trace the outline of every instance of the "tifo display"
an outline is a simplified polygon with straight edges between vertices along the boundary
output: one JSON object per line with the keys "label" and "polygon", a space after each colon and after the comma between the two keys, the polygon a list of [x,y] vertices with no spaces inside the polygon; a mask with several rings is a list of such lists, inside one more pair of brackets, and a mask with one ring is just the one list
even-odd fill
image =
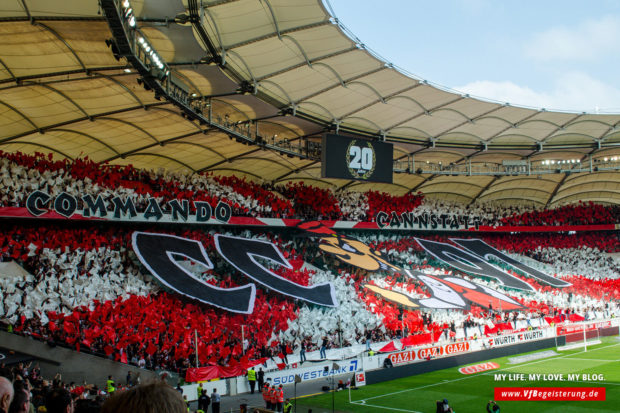
{"label": "tifo display", "polygon": [[[331,228],[329,222],[300,220],[286,230],[234,226],[162,227],[154,222],[137,231],[131,223],[78,221],[58,216],[55,220],[32,218],[16,224],[4,220],[0,246],[4,261],[12,261],[30,273],[17,272],[2,278],[2,315],[14,332],[146,367],[185,371],[197,355],[200,366],[230,366],[263,363],[270,367],[303,360],[298,353],[311,360],[338,357],[344,350],[390,348],[391,340],[399,338],[399,345],[432,345],[444,351],[475,337],[489,337],[493,345],[501,345],[509,337],[501,334],[522,332],[568,321],[604,319],[617,313],[620,268],[607,254],[619,251],[618,234],[601,232],[531,234],[489,233],[449,235],[422,232],[414,238],[405,233],[345,232]],[[7,154],[1,159],[4,191],[1,210],[25,208],[29,194],[38,190],[50,195],[71,194],[81,208],[84,194],[92,200],[132,199],[137,211],[143,211],[155,202],[165,212],[177,197],[201,200],[214,209],[223,202],[230,206],[232,217],[281,212],[302,217],[322,217],[318,204],[339,205],[337,209],[347,210],[346,198],[314,196],[318,202],[305,204],[296,197],[299,191],[325,191],[300,185],[283,187],[281,195],[246,181],[212,176],[159,176],[128,167],[103,166],[90,161],[57,162],[43,156]],[[611,224],[615,209],[591,204],[556,210],[556,222],[575,223],[581,209],[592,211],[582,223]],[[356,194],[368,214],[380,209],[378,193]],[[423,208],[428,200],[418,195],[403,204],[402,209]],[[383,202],[399,204],[386,194]]]}

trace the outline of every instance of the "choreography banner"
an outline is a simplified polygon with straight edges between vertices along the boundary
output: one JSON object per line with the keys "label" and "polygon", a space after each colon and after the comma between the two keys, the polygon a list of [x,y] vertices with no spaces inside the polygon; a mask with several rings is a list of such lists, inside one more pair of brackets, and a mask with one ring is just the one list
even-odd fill
{"label": "choreography banner", "polygon": [[117,196],[106,202],[99,194],[95,199],[89,194],[84,195],[79,199],[73,195],[65,192],[53,197],[45,192],[38,190],[30,194],[26,201],[26,208],[30,215],[36,217],[52,214],[52,217],[58,216],[66,218],[77,217],[120,221],[161,222],[206,223],[214,221],[221,223],[226,223],[232,218],[232,208],[226,201],[220,201],[214,208],[207,202],[202,201],[178,200],[172,200],[167,203],[169,211],[164,211],[156,198],[151,197],[147,198],[146,209],[142,212],[138,212],[133,200],[129,198],[123,199]]}
{"label": "choreography banner", "polygon": [[[222,199],[214,206],[207,202],[184,199],[167,201],[164,206],[154,198],[148,198],[145,204],[137,206],[132,198],[122,198],[117,196],[109,200],[104,200],[99,194],[95,199],[89,193],[80,197],[65,192],[52,196],[43,191],[38,190],[31,193],[26,200],[26,207],[0,207],[0,217],[85,220],[105,220],[129,222],[148,222],[164,224],[172,223],[208,225],[236,225],[266,227],[295,227],[304,221],[299,219],[235,216],[228,200]],[[395,212],[380,212],[375,217],[375,221],[350,221],[338,220],[322,221],[323,225],[335,229],[391,230],[418,231],[479,231],[506,232],[543,232],[620,230],[620,224],[539,226],[481,226],[479,217],[467,215],[431,214],[416,214],[410,211],[399,214]]]}
{"label": "choreography banner", "polygon": [[375,215],[375,221],[379,229],[408,229],[431,230],[468,230],[471,228],[478,230],[480,225],[480,218],[475,216],[465,215],[455,215],[443,214],[439,215],[426,213],[422,214],[417,214],[412,211],[406,212],[399,214],[393,211],[389,213],[381,211]]}
{"label": "choreography banner", "polygon": [[[352,266],[369,271],[386,271],[406,275],[413,283],[424,285],[431,296],[426,298],[416,298],[404,293],[366,283],[364,287],[387,300],[409,308],[456,309],[468,310],[472,304],[487,308],[491,305],[507,310],[523,308],[521,304],[504,294],[481,284],[456,277],[439,277],[405,269],[392,264],[377,250],[372,249],[361,241],[337,233],[316,221],[303,223],[298,226],[308,234],[320,238],[319,249]],[[563,287],[570,284],[540,272],[514,260],[480,240],[471,240],[451,239],[464,248],[461,250],[449,244],[415,238],[417,242],[432,256],[461,271],[477,276],[494,279],[502,285],[512,288],[533,291],[534,287],[490,263],[489,258],[494,258],[516,267],[526,275],[543,283],[556,287]]]}
{"label": "choreography banner", "polygon": [[[239,287],[223,288],[217,287],[197,278],[178,263],[175,257],[188,259],[202,265],[206,269],[212,269],[213,266],[200,242],[166,234],[138,232],[133,232],[132,237],[132,246],[139,259],[155,278],[167,287],[184,296],[233,312],[249,314],[253,312],[256,290],[256,284],[250,283]],[[258,262],[258,257],[289,269],[293,268],[275,245],[269,242],[228,236],[217,234],[215,238],[215,246],[221,256],[244,275],[270,289],[285,295],[319,305],[334,307],[338,305],[332,283],[324,283],[306,287],[279,276]]]}
{"label": "choreography banner", "polygon": [[[262,264],[265,260],[274,265],[289,269],[293,268],[276,246],[270,242],[218,234],[214,238],[215,247],[221,257],[252,282],[238,287],[222,288],[208,283],[196,277],[178,263],[177,259],[188,259],[210,270],[213,266],[201,242],[166,234],[135,231],[132,236],[133,249],[141,262],[163,285],[184,296],[233,312],[248,314],[253,312],[257,283],[284,295],[318,305],[333,307],[338,305],[334,287],[331,283],[303,286],[280,276]],[[421,298],[368,283],[363,284],[367,290],[375,293],[384,299],[409,308],[456,309],[470,310],[472,304],[487,308],[492,305],[505,310],[523,309],[521,304],[505,294],[478,283],[454,276],[437,276],[398,267],[387,260],[381,253],[360,241],[337,233],[318,222],[305,222],[298,226],[308,235],[319,238],[319,249],[354,267],[369,271],[383,271],[402,274],[414,284],[425,286],[429,296]],[[459,270],[472,275],[493,279],[503,286],[532,291],[532,286],[489,262],[490,257],[517,268],[527,276],[554,287],[562,287],[570,284],[547,275],[514,260],[480,240],[452,239],[461,249],[448,244],[415,238],[417,242],[432,256]]]}

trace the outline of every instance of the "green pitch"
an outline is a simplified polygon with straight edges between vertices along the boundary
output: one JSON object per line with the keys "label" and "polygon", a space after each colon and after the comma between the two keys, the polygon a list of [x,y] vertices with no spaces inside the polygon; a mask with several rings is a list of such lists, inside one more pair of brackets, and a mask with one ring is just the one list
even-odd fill
{"label": "green pitch", "polygon": [[[620,412],[620,340],[616,337],[603,339],[601,344],[590,347],[584,353],[583,348],[559,352],[555,356],[511,365],[508,359],[516,356],[506,357],[490,360],[500,365],[499,369],[468,375],[461,374],[456,367],[363,387],[350,391],[351,403],[348,390],[297,399],[297,413],[305,413],[310,409],[315,413],[332,412],[332,395],[336,412],[374,413],[381,412],[405,412],[436,413],[435,400],[447,399],[456,413],[486,412],[486,403],[494,397],[494,387],[604,387],[606,391],[606,401],[498,401],[502,413],[511,412],[544,413],[591,412]],[[573,376],[571,381],[530,380],[529,374],[562,374],[566,379],[569,374],[579,374],[578,380]],[[526,381],[500,381],[495,374],[505,374],[515,378],[525,377]],[[540,350],[529,354],[535,354],[546,350]],[[584,378],[584,373],[591,376]]]}

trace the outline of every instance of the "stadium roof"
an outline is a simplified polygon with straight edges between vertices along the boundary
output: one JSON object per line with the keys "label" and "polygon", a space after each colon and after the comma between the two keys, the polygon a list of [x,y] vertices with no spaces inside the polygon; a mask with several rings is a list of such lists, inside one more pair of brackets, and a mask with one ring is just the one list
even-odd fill
{"label": "stadium roof", "polygon": [[[194,119],[176,102],[145,88],[143,68],[118,50],[118,34],[106,5],[115,4],[123,11],[121,0],[86,0],[5,0],[0,11],[0,149],[6,151],[53,152],[60,157],[90,159],[151,169],[160,168],[244,175],[277,183],[301,179],[312,185],[360,191],[372,189],[401,194],[411,191],[467,203],[473,200],[534,203],[542,206],[589,200],[606,203],[620,203],[620,173],[612,169],[585,173],[565,172],[512,176],[415,173],[419,165],[450,165],[484,169],[507,160],[529,160],[531,165],[549,161],[572,165],[620,160],[620,114],[610,115],[545,111],[480,100],[446,90],[408,76],[378,58],[350,37],[318,0],[212,0],[131,0],[130,5],[140,37],[144,38],[170,70],[170,76],[183,81],[194,100],[206,102],[212,123]],[[321,133],[331,130],[395,142],[394,159],[408,162],[409,173],[394,173],[394,184],[372,184],[320,178],[320,159],[303,159],[290,155],[298,148],[320,140]],[[262,148],[236,136],[240,134],[257,135],[274,145]],[[271,150],[278,144],[291,150]]]}

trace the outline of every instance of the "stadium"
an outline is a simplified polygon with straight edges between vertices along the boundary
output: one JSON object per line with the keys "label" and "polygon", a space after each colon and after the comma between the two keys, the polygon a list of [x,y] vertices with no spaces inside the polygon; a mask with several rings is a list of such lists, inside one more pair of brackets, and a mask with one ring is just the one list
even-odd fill
{"label": "stadium", "polygon": [[0,8],[0,250],[0,412],[224,411],[249,412],[433,412],[516,411],[545,412],[617,411],[620,400],[620,238],[620,115],[536,109],[475,98],[414,77],[378,57],[354,36],[322,0],[6,0]]}

